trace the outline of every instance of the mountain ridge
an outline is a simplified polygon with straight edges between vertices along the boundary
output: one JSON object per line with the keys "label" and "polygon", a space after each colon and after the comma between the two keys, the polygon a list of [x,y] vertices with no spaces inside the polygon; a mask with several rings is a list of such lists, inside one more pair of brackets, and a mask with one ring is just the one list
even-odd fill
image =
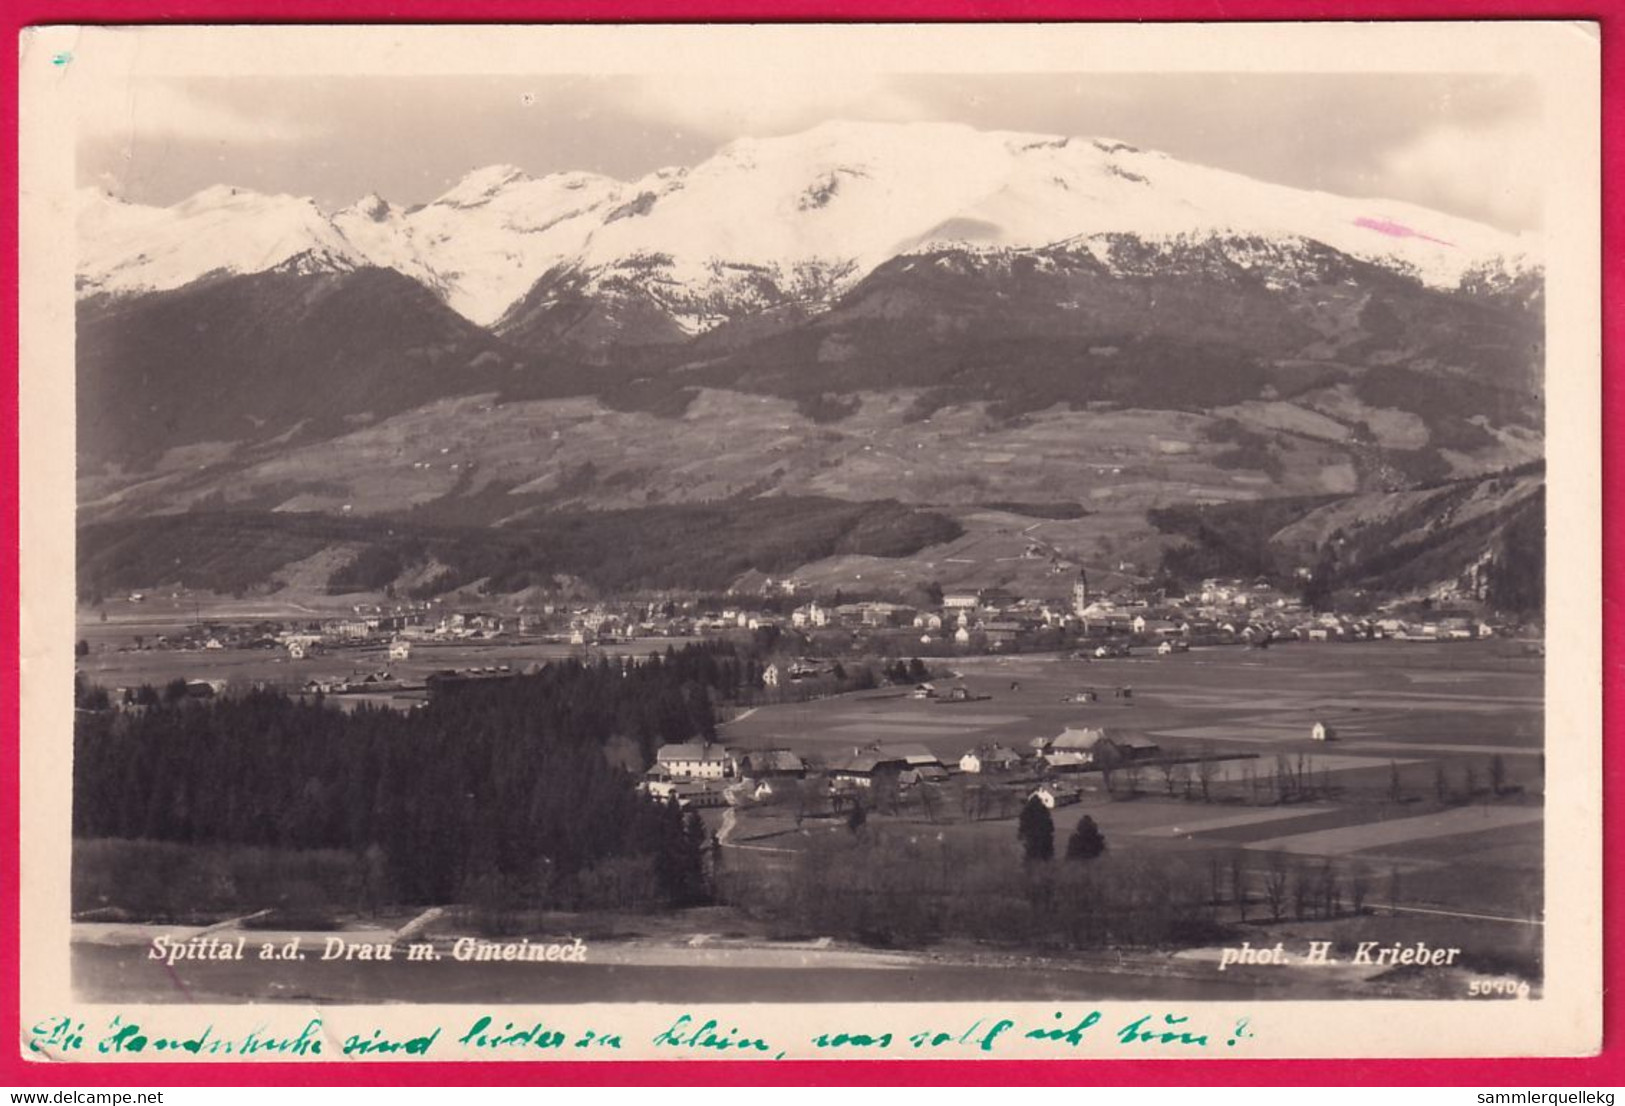
{"label": "mountain ridge", "polygon": [[[216,185],[169,208],[148,208],[81,194],[81,239],[100,243],[81,259],[81,288],[118,294],[174,288],[218,269],[241,273],[265,266],[252,255],[212,256],[225,243],[201,234],[203,218],[221,239],[264,239],[266,226],[298,207],[307,217],[280,237],[301,234],[346,261],[392,267],[425,284],[472,322],[492,326],[553,269],[574,269],[589,286],[625,278],[630,265],[645,286],[679,290],[674,300],[717,303],[759,292],[766,276],[783,300],[818,303],[840,293],[889,259],[938,246],[1040,249],[1084,234],[1127,233],[1149,240],[1226,236],[1304,237],[1405,273],[1432,287],[1458,287],[1470,273],[1521,273],[1540,267],[1531,240],[1404,202],[1340,197],[1257,181],[1110,140],[978,130],[958,124],[827,123],[796,135],[735,140],[695,166],[660,169],[631,182],[574,170],[533,177],[514,165],[476,168],[433,201],[404,211],[373,193],[336,212],[322,214],[312,201]],[[698,334],[748,306],[729,312],[678,311],[672,316],[684,334]],[[807,270],[835,274],[801,297],[791,285]],[[177,249],[174,238],[201,238],[200,257]]]}

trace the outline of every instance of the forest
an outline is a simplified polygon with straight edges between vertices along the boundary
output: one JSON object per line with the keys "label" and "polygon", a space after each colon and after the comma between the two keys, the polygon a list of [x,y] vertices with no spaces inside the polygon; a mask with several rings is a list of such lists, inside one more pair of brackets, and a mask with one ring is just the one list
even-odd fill
{"label": "forest", "polygon": [[[697,819],[635,790],[635,778],[662,743],[715,737],[712,691],[738,681],[740,664],[724,651],[695,647],[640,662],[556,663],[531,676],[468,686],[408,714],[364,707],[351,712],[265,690],[197,702],[167,695],[136,711],[78,711],[74,743],[75,908],[106,901],[164,911],[165,889],[149,886],[177,846],[220,861],[219,878],[237,873],[267,894],[284,895],[268,866],[306,887],[310,899],[348,895],[351,908],[386,903],[430,904],[498,898],[559,902],[580,900],[607,879],[635,882],[645,905],[690,905],[708,898],[704,867],[708,840]],[[234,907],[243,896],[201,887],[197,895]],[[147,873],[120,871],[131,858],[152,860]],[[613,890],[618,903],[629,898],[625,886]]]}

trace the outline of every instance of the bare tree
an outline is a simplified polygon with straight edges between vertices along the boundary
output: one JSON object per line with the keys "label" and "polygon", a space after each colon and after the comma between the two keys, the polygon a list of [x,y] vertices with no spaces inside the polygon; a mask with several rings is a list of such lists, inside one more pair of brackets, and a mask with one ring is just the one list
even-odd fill
{"label": "bare tree", "polygon": [[1496,797],[1501,796],[1506,787],[1507,777],[1506,764],[1501,754],[1494,754],[1491,759],[1489,765],[1489,778],[1492,791]]}
{"label": "bare tree", "polygon": [[1190,800],[1193,795],[1193,780],[1190,766],[1184,762],[1175,765],[1176,781],[1185,799]]}
{"label": "bare tree", "polygon": [[1479,784],[1477,770],[1470,764],[1466,764],[1463,769],[1465,797],[1471,802],[1478,792]]}
{"label": "bare tree", "polygon": [[1230,857],[1230,881],[1232,898],[1237,907],[1240,920],[1246,922],[1249,893],[1247,877],[1241,853],[1233,850]]}
{"label": "bare tree", "polygon": [[1369,873],[1363,864],[1355,864],[1351,869],[1349,875],[1349,892],[1351,908],[1355,914],[1364,914],[1365,904],[1370,888]]}
{"label": "bare tree", "polygon": [[1315,897],[1315,889],[1313,885],[1313,878],[1306,865],[1300,862],[1293,867],[1291,886],[1292,901],[1295,918],[1302,919],[1306,917],[1308,907]]}
{"label": "bare tree", "polygon": [[1341,894],[1336,874],[1329,859],[1323,861],[1318,877],[1318,888],[1323,917],[1329,919],[1335,917],[1341,910]]}
{"label": "bare tree", "polygon": [[1176,769],[1182,766],[1168,760],[1163,760],[1159,766],[1166,794],[1170,798],[1174,796],[1178,777]]}
{"label": "bare tree", "polygon": [[1391,760],[1389,767],[1389,786],[1388,797],[1391,802],[1398,803],[1403,800],[1403,790],[1400,772],[1397,761]]}
{"label": "bare tree", "polygon": [[1218,764],[1214,757],[1214,751],[1211,742],[1203,742],[1200,752],[1200,757],[1196,765],[1196,775],[1201,798],[1204,803],[1211,802],[1211,790]]}
{"label": "bare tree", "polygon": [[1284,917],[1287,894],[1288,874],[1284,859],[1280,854],[1272,854],[1264,874],[1263,889],[1266,904],[1269,910],[1272,921],[1279,921]]}
{"label": "bare tree", "polygon": [[935,824],[941,805],[941,798],[935,786],[923,782],[918,788],[919,796],[922,809],[930,823]]}
{"label": "bare tree", "polygon": [[1126,783],[1129,797],[1134,798],[1138,797],[1140,791],[1142,771],[1142,766],[1137,761],[1131,760],[1125,763],[1122,769],[1122,773]]}
{"label": "bare tree", "polygon": [[1434,788],[1437,801],[1442,804],[1447,801],[1449,793],[1447,775],[1443,763],[1435,764],[1434,773]]}

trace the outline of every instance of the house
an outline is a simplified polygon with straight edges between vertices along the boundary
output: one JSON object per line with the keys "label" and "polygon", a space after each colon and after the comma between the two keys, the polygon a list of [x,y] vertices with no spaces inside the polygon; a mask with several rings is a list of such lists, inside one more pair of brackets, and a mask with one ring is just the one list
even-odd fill
{"label": "house", "polygon": [[410,659],[411,653],[411,643],[402,639],[390,643],[388,650],[389,659],[393,661],[402,661]]}
{"label": "house", "polygon": [[1096,728],[1068,728],[1055,737],[1041,737],[1033,739],[1032,746],[1049,768],[1060,770],[1076,770],[1092,765],[1106,737],[1106,731]]}
{"label": "house", "polygon": [[1082,794],[1077,788],[1062,785],[1052,782],[1048,782],[1041,785],[1029,794],[1029,800],[1036,798],[1045,808],[1050,809],[1079,802]]}
{"label": "house", "polygon": [[722,807],[730,804],[727,789],[699,783],[688,783],[678,782],[672,786],[680,806],[684,809]]}
{"label": "house", "polygon": [[1311,739],[1317,741],[1330,741],[1336,739],[1336,732],[1330,725],[1323,721],[1316,720],[1311,728]]}
{"label": "house", "polygon": [[851,783],[861,787],[871,787],[876,777],[894,773],[902,783],[947,779],[947,771],[937,756],[922,744],[914,743],[895,744],[877,744],[864,748],[855,748],[852,755],[832,763],[829,774],[832,781]]}
{"label": "house", "polygon": [[1084,752],[1068,751],[1053,751],[1044,755],[1043,759],[1046,768],[1051,771],[1060,772],[1082,771],[1093,765],[1093,754]]}
{"label": "house", "polygon": [[1014,621],[996,621],[985,623],[981,628],[989,644],[996,648],[1014,644],[1025,628],[1022,623]]}
{"label": "house", "polygon": [[736,773],[734,760],[722,746],[699,741],[664,745],[656,753],[656,765],[665,773],[675,779],[715,779],[732,778]]}
{"label": "house", "polygon": [[287,643],[287,647],[290,660],[302,660],[306,659],[308,652],[308,647],[305,641],[299,640],[292,640]]}
{"label": "house", "polygon": [[1183,641],[1165,640],[1158,644],[1157,655],[1166,656],[1175,653],[1182,653],[1189,652],[1189,644]]}
{"label": "house", "polygon": [[788,750],[773,749],[769,750],[753,750],[740,754],[737,761],[739,774],[744,777],[754,779],[785,778],[804,778],[807,770],[805,762],[796,754]]}
{"label": "house", "polygon": [[1021,759],[1019,754],[1012,750],[997,744],[981,746],[964,754],[960,760],[960,771],[972,774],[996,771],[1007,771],[1019,764]]}
{"label": "house", "polygon": [[1160,754],[1160,746],[1149,738],[1142,735],[1114,735],[1107,740],[1119,761],[1136,761],[1154,758]]}
{"label": "house", "polygon": [[828,776],[832,783],[838,785],[845,784],[865,788],[872,787],[875,776],[880,773],[880,761],[874,754],[855,751],[853,755],[836,759],[829,766]]}
{"label": "house", "polygon": [[773,663],[768,665],[762,672],[763,683],[766,687],[775,688],[780,686],[783,676],[782,671],[777,664]]}

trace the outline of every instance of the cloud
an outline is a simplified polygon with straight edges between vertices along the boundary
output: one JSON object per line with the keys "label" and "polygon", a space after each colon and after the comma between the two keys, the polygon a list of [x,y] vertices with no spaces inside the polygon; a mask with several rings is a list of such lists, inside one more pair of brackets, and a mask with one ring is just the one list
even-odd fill
{"label": "cloud", "polygon": [[171,139],[265,145],[297,143],[323,132],[309,121],[274,111],[245,109],[234,104],[217,89],[208,91],[176,82],[153,81],[123,86],[116,96],[89,106],[80,118],[84,138],[107,140]]}
{"label": "cloud", "polygon": [[1544,176],[1548,169],[1543,128],[1535,114],[1520,114],[1485,125],[1467,126],[1455,123],[1437,125],[1379,156],[1382,183],[1390,193],[1416,197],[1419,202],[1513,229],[1535,229],[1541,224]]}
{"label": "cloud", "polygon": [[876,121],[903,121],[936,117],[926,100],[906,92],[886,77],[870,74],[823,73],[802,81],[799,74],[784,74],[778,79],[764,79],[761,74],[721,72],[709,75],[663,75],[617,81],[605,88],[611,108],[648,120],[724,140],[744,135],[759,137],[797,132],[829,119],[845,118]]}

